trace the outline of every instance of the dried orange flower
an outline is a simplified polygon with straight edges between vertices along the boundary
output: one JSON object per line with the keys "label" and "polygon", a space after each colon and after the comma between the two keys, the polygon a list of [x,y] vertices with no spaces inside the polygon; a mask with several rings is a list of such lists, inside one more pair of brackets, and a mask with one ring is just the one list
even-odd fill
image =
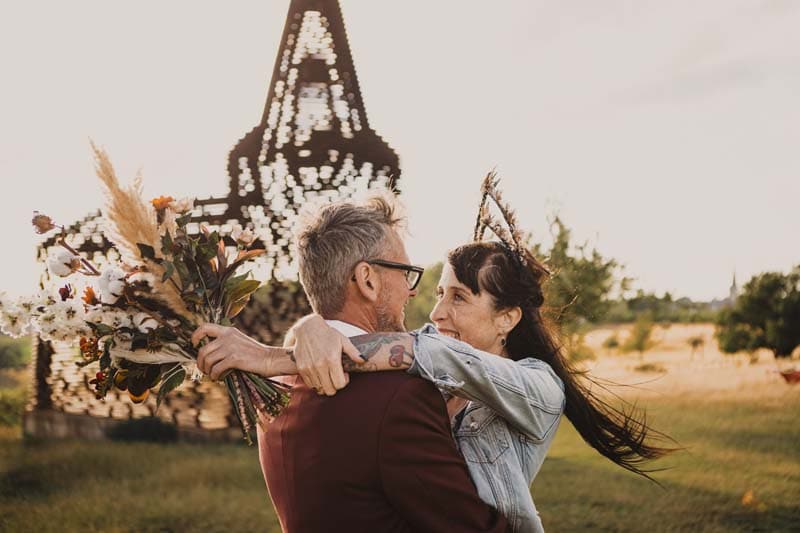
{"label": "dried orange flower", "polygon": [[42,214],[37,211],[34,211],[34,215],[32,219],[32,223],[35,229],[38,234],[43,234],[54,229],[58,227],[54,224],[52,220],[49,216]]}
{"label": "dried orange flower", "polygon": [[150,393],[149,389],[145,389],[142,393],[138,395],[128,390],[129,397],[133,402],[138,404],[144,402],[148,397]]}
{"label": "dried orange flower", "polygon": [[98,358],[99,354],[98,339],[93,337],[89,338],[81,337],[79,345],[81,354],[86,358],[92,360]]}
{"label": "dried orange flower", "polygon": [[92,286],[88,286],[84,289],[84,293],[82,299],[87,305],[95,305],[100,303]]}
{"label": "dried orange flower", "polygon": [[150,201],[156,210],[162,210],[167,208],[170,203],[174,202],[174,198],[170,196],[161,196]]}

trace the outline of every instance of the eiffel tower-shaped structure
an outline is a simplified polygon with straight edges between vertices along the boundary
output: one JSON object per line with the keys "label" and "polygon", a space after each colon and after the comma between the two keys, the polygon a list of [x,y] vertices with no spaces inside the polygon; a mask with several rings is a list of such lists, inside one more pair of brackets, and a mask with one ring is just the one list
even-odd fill
{"label": "eiffel tower-shaped structure", "polygon": [[[261,122],[238,142],[229,154],[228,175],[230,187],[228,196],[198,199],[188,230],[197,233],[201,224],[214,231],[236,223],[253,228],[260,240],[253,246],[268,250],[258,277],[270,282],[263,297],[256,297],[237,319],[237,326],[265,342],[277,342],[286,328],[310,308],[298,283],[277,283],[275,274],[285,270],[292,274],[293,254],[291,232],[302,204],[319,197],[333,201],[373,188],[387,188],[395,192],[400,174],[398,155],[369,127],[338,0],[291,0]],[[89,381],[95,369],[76,367],[73,347],[64,344],[35,341],[34,386],[24,419],[25,432],[38,436],[80,436],[97,437],[118,420],[155,414],[155,394],[142,404],[134,405],[124,395],[114,392],[101,402],[95,400]],[[212,383],[184,384],[163,402],[157,416],[173,421],[182,435],[204,438],[240,438],[240,431],[224,390]],[[117,256],[111,242],[105,237],[104,222],[98,211],[67,227],[68,240],[77,251],[100,267]],[[45,262],[50,249],[57,245],[55,236],[42,243],[38,251],[40,261]]]}
{"label": "eiffel tower-shaped structure", "polygon": [[251,220],[255,228],[266,228],[260,234],[276,269],[282,271],[290,266],[294,254],[291,248],[291,233],[298,211],[305,202],[320,197],[333,201],[351,196],[355,192],[377,187],[396,191],[400,172],[398,155],[370,126],[361,93],[339,4],[337,0],[292,0],[289,9],[260,123],[242,138],[229,154],[228,165],[230,191],[225,219]]}

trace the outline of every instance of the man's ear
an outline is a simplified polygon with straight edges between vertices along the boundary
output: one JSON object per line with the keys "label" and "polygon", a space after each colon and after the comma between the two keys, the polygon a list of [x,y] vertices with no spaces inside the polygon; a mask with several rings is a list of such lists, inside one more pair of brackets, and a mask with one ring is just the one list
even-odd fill
{"label": "man's ear", "polygon": [[380,285],[376,272],[370,265],[365,262],[361,262],[356,267],[353,277],[357,290],[362,297],[372,302],[377,301],[379,295]]}

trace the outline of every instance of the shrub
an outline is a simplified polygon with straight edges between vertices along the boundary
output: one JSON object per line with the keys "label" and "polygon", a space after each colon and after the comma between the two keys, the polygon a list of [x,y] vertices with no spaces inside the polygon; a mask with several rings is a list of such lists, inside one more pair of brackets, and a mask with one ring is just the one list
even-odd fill
{"label": "shrub", "polygon": [[800,265],[787,274],[776,272],[767,272],[755,276],[746,284],[742,293],[732,307],[721,312],[717,324],[716,335],[721,352],[729,353],[744,351],[750,353],[760,348],[771,350],[775,358],[788,357],[800,343]]}
{"label": "shrub", "polygon": [[31,352],[30,339],[26,338],[16,339],[0,335],[0,369],[11,368],[23,368],[31,359]]}
{"label": "shrub", "polygon": [[112,440],[121,441],[141,441],[165,443],[168,442],[173,442],[177,440],[177,429],[175,425],[164,421],[157,417],[142,417],[144,418],[132,419],[121,422],[110,429],[107,433],[108,437]]}
{"label": "shrub", "polygon": [[633,327],[630,335],[622,346],[622,351],[626,353],[637,351],[641,355],[655,344],[651,338],[653,330],[653,322],[648,316],[641,316],[636,322]]}
{"label": "shrub", "polygon": [[15,388],[13,389],[0,389],[0,426],[15,426],[21,424],[22,414],[27,400],[24,388]]}
{"label": "shrub", "polygon": [[666,368],[662,365],[657,363],[644,363],[634,367],[634,370],[638,372],[655,373],[665,373],[667,372]]}
{"label": "shrub", "polygon": [[604,348],[610,351],[616,349],[620,347],[620,343],[618,338],[616,334],[613,334],[605,340],[602,345]]}

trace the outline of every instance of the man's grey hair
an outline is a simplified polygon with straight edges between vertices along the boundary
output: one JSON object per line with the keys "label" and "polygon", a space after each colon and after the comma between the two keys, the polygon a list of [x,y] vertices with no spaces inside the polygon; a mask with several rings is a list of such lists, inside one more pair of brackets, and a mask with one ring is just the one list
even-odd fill
{"label": "man's grey hair", "polygon": [[377,259],[384,252],[390,232],[404,229],[406,220],[401,202],[390,192],[373,192],[361,202],[338,202],[305,210],[301,215],[296,232],[296,239],[300,280],[315,312],[328,318],[341,311],[345,305],[346,287],[359,261]]}

